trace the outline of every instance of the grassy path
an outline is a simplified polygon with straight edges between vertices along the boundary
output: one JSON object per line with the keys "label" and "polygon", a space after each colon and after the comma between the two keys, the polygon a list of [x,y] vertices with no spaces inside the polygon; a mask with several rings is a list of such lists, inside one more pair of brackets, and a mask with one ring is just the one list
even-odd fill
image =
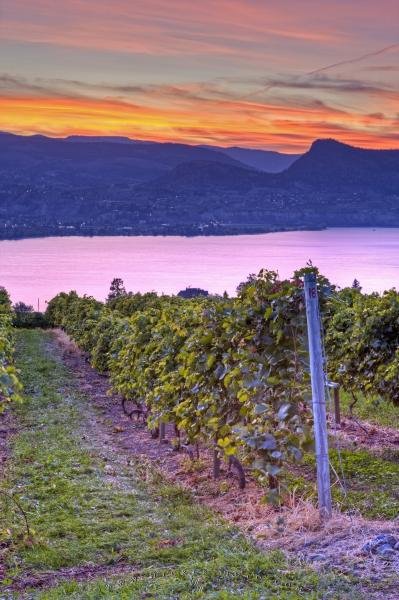
{"label": "grassy path", "polygon": [[128,456],[114,451],[112,444],[112,427],[107,429],[79,387],[79,383],[63,364],[50,333],[38,331],[20,331],[18,357],[27,400],[16,409],[17,432],[11,441],[11,452],[4,486],[15,491],[26,509],[33,532],[32,540],[26,538],[20,516],[9,506],[0,516],[0,560],[4,562],[5,573],[0,589],[0,598],[55,598],[190,599],[296,599],[361,598],[356,585],[341,574],[327,573],[319,574],[307,568],[289,563],[278,553],[263,554],[234,529],[219,520],[206,509],[195,504],[185,492],[165,482],[154,474],[145,481]]}

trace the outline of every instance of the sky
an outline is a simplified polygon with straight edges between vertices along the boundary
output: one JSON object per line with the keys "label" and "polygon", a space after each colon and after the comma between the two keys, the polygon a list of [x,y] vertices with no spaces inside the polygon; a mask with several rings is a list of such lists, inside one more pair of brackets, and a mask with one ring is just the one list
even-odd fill
{"label": "sky", "polygon": [[304,152],[314,139],[330,137],[361,147],[399,148],[399,0],[186,0],[0,0],[0,130],[23,134],[68,135],[122,135],[137,139],[231,146],[235,145],[288,152]]}

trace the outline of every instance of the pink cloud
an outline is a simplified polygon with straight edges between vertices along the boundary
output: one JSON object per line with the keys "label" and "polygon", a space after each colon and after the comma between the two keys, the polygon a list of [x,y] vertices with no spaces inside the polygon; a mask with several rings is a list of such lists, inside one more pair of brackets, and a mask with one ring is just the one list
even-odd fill
{"label": "pink cloud", "polygon": [[[103,0],[71,0],[54,2],[50,0],[3,0],[1,32],[3,39],[107,50],[152,54],[166,53],[173,54],[220,53],[230,55],[267,57],[272,55],[275,47],[288,42],[299,44],[332,45],[348,41],[348,34],[337,21],[336,10],[331,11],[331,2],[320,11],[320,2],[306,0],[301,2],[300,10],[287,0],[271,3],[243,0],[204,0],[192,3],[181,0],[117,0],[110,2]],[[357,11],[350,7],[351,3],[342,3],[339,9],[343,19],[352,18]],[[363,4],[362,14],[372,14],[372,3],[367,2]]]}
{"label": "pink cloud", "polygon": [[[212,141],[250,146],[303,149],[317,136],[341,136],[345,141],[384,146],[396,139],[393,131],[399,99],[397,73],[399,4],[397,0],[364,0],[360,3],[337,0],[322,3],[318,0],[280,0],[276,2],[261,0],[203,0],[199,2],[174,0],[2,0],[0,6],[0,39],[18,46],[18,52],[5,64],[9,75],[0,77],[0,90],[3,96],[0,127],[27,132],[49,130],[58,135],[73,131],[100,133],[123,133],[124,120],[130,134],[153,139],[176,139],[197,143]],[[67,79],[61,67],[72,55],[76,61],[75,72]],[[123,64],[118,74],[109,73],[102,63],[104,55],[115,65]],[[34,64],[29,52],[42,56],[46,50],[48,55]],[[30,63],[33,73],[26,74]],[[46,69],[53,74],[46,77]]]}

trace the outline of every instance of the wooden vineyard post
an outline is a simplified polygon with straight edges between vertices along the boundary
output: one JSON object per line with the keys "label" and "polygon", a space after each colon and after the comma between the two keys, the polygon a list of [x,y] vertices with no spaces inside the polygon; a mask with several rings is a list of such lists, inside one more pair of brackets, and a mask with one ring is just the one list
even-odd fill
{"label": "wooden vineyard post", "polygon": [[213,478],[217,480],[220,476],[220,460],[219,451],[216,449],[214,449],[213,454]]}
{"label": "wooden vineyard post", "polygon": [[327,384],[328,387],[333,389],[334,403],[334,407],[335,423],[338,425],[342,424],[341,423],[340,400],[340,390],[339,392],[340,387],[338,383],[334,383],[329,381]]}
{"label": "wooden vineyard post", "polygon": [[159,425],[159,439],[160,443],[165,443],[165,439],[166,429],[165,423],[161,421]]}
{"label": "wooden vineyard post", "polygon": [[334,400],[335,420],[336,424],[339,425],[341,424],[340,405],[340,395],[339,388],[338,386],[334,388]]}
{"label": "wooden vineyard post", "polygon": [[329,519],[332,514],[332,506],[330,482],[327,427],[325,393],[325,383],[320,325],[318,296],[316,278],[314,273],[305,274],[304,280],[309,349],[313,412],[314,420],[314,431],[316,454],[318,498],[321,519]]}

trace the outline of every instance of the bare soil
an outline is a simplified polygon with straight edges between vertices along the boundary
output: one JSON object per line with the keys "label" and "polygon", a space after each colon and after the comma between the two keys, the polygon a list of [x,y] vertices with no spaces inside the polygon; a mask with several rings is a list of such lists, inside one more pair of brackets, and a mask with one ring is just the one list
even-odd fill
{"label": "bare soil", "polygon": [[55,571],[50,571],[38,574],[25,574],[21,577],[9,588],[12,591],[21,593],[27,590],[49,588],[58,585],[64,581],[71,580],[82,582],[88,582],[103,577],[111,577],[125,575],[131,577],[140,576],[141,570],[135,570],[131,564],[120,563],[112,565],[89,565],[67,568],[62,568]]}
{"label": "bare soil", "polygon": [[377,426],[369,422],[346,418],[342,420],[341,425],[335,429],[337,435],[342,441],[348,445],[363,447],[378,453],[383,450],[392,449],[399,451],[399,430],[383,426]]}

